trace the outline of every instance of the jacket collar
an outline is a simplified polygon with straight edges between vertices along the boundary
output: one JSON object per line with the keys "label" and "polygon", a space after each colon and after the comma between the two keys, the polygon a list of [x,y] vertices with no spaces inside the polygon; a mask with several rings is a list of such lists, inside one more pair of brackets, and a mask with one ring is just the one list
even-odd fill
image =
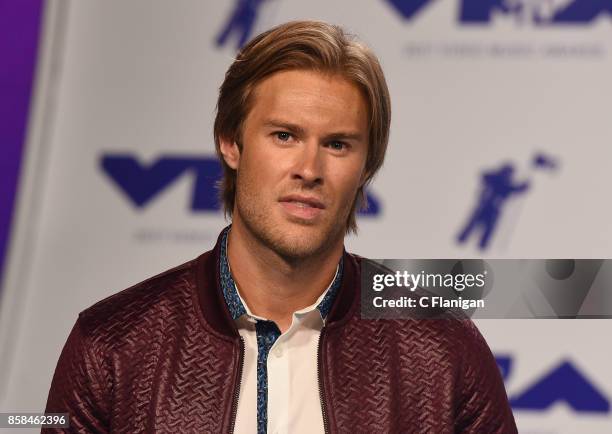
{"label": "jacket collar", "polygon": [[[233,320],[235,320],[246,313],[247,311],[238,293],[235,283],[231,274],[227,254],[227,240],[231,225],[223,230],[221,235],[220,258],[220,283],[222,292],[228,309]],[[342,280],[343,266],[343,262],[341,257],[338,265],[338,269],[332,282],[324,297],[316,307],[319,311],[322,318],[325,319],[335,299]]]}
{"label": "jacket collar", "polygon": [[[222,277],[221,268],[222,251],[225,247],[224,243],[228,227],[222,231],[217,240],[215,247],[210,251],[203,254],[196,259],[195,267],[198,298],[199,304],[205,320],[215,331],[228,337],[235,338],[239,337],[235,322],[233,318],[237,312],[229,308],[224,295],[222,279],[226,280],[227,276]],[[323,309],[321,314],[327,314],[326,327],[333,327],[345,322],[356,307],[357,296],[359,289],[360,277],[358,260],[344,250],[341,261],[342,267],[342,273],[338,273],[339,280],[332,285],[335,289],[330,297],[325,296],[319,307]]]}

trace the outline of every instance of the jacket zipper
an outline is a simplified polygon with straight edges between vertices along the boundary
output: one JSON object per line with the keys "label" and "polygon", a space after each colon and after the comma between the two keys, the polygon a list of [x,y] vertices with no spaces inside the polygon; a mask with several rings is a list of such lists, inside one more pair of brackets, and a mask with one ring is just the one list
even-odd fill
{"label": "jacket zipper", "polygon": [[326,406],[324,398],[324,386],[321,374],[322,370],[322,358],[321,354],[322,350],[323,334],[325,330],[325,327],[323,327],[320,333],[318,342],[317,355],[317,374],[319,389],[319,394],[322,412],[324,431],[326,434],[330,434],[329,427],[329,423]]}
{"label": "jacket zipper", "polygon": [[234,432],[235,424],[237,416],[238,406],[238,401],[240,392],[242,376],[243,372],[244,358],[245,347],[244,340],[242,336],[240,336],[240,348],[238,364],[239,366],[238,379],[237,386],[235,387],[232,405],[232,418],[230,424],[230,433],[233,434]]}

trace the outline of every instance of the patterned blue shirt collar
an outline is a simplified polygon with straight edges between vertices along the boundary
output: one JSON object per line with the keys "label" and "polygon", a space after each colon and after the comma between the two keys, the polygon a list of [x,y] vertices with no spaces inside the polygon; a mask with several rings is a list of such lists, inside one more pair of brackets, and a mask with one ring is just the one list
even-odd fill
{"label": "patterned blue shirt collar", "polygon": [[[223,293],[225,300],[232,318],[235,320],[247,313],[245,308],[236,289],[235,283],[231,275],[227,255],[227,238],[231,225],[223,230],[221,242],[220,263],[220,280]],[[341,258],[335,278],[326,294],[317,306],[322,318],[325,319],[331,308],[341,284],[343,271],[343,259]]]}

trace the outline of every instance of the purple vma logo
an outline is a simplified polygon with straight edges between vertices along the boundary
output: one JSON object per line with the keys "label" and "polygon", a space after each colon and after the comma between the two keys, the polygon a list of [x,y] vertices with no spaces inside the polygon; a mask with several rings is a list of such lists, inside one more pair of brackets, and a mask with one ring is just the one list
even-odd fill
{"label": "purple vma logo", "polygon": [[[601,16],[612,17],[612,0],[458,0],[458,21],[464,24],[489,24],[495,15],[509,15],[514,17],[520,22],[531,22],[537,25],[547,26],[569,24],[577,25],[590,23]],[[440,0],[386,0],[406,21],[411,21],[424,10],[427,6],[435,3]]]}

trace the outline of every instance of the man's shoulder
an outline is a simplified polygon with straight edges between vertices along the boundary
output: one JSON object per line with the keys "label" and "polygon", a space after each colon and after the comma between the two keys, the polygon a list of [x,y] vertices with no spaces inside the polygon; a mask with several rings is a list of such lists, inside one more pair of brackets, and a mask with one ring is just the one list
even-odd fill
{"label": "man's shoulder", "polygon": [[455,361],[465,360],[466,355],[474,356],[491,354],[489,348],[474,322],[467,317],[459,318],[450,316],[427,319],[366,319],[356,318],[348,323],[343,333],[358,336],[364,341],[362,346],[367,347],[376,339],[383,339],[382,344],[386,344],[390,348],[399,349],[400,353],[413,354],[418,350],[423,354],[434,355]]}
{"label": "man's shoulder", "polygon": [[201,256],[169,269],[99,301],[86,309],[80,312],[78,322],[83,333],[93,339],[102,339],[108,341],[124,340],[134,333],[140,333],[144,330],[152,331],[163,328],[165,324],[179,316],[192,314],[196,304],[197,283],[196,263],[211,253],[207,252]]}
{"label": "man's shoulder", "polygon": [[[445,347],[454,347],[458,344],[469,347],[481,345],[484,341],[476,325],[464,312],[457,309],[434,309],[430,308],[418,310],[402,319],[388,320],[381,320],[390,331],[413,341],[417,337],[422,341],[428,342],[437,341]],[[375,260],[352,254],[361,270],[361,281],[371,281],[374,274],[394,274],[394,270]],[[430,296],[434,294],[421,287],[417,287],[412,295],[417,298],[421,296]],[[366,319],[364,323],[360,321],[361,327],[368,323]]]}
{"label": "man's shoulder", "polygon": [[[484,338],[473,321],[466,314],[455,309],[441,309],[433,314],[429,312],[409,317],[392,319],[370,319],[362,318],[361,308],[355,308],[345,330],[339,331],[339,335],[359,336],[358,340],[362,340],[363,348],[370,348],[373,341],[377,342],[376,347],[381,348],[386,343],[389,351],[399,353],[408,359],[416,358],[429,362],[439,361],[456,367],[466,364],[477,363],[480,358],[491,358],[491,352]],[[350,254],[359,269],[361,282],[372,280],[371,275],[382,273],[394,273],[384,263],[354,254]],[[420,287],[415,292],[416,296],[430,294]],[[365,302],[362,297],[360,305]]]}

